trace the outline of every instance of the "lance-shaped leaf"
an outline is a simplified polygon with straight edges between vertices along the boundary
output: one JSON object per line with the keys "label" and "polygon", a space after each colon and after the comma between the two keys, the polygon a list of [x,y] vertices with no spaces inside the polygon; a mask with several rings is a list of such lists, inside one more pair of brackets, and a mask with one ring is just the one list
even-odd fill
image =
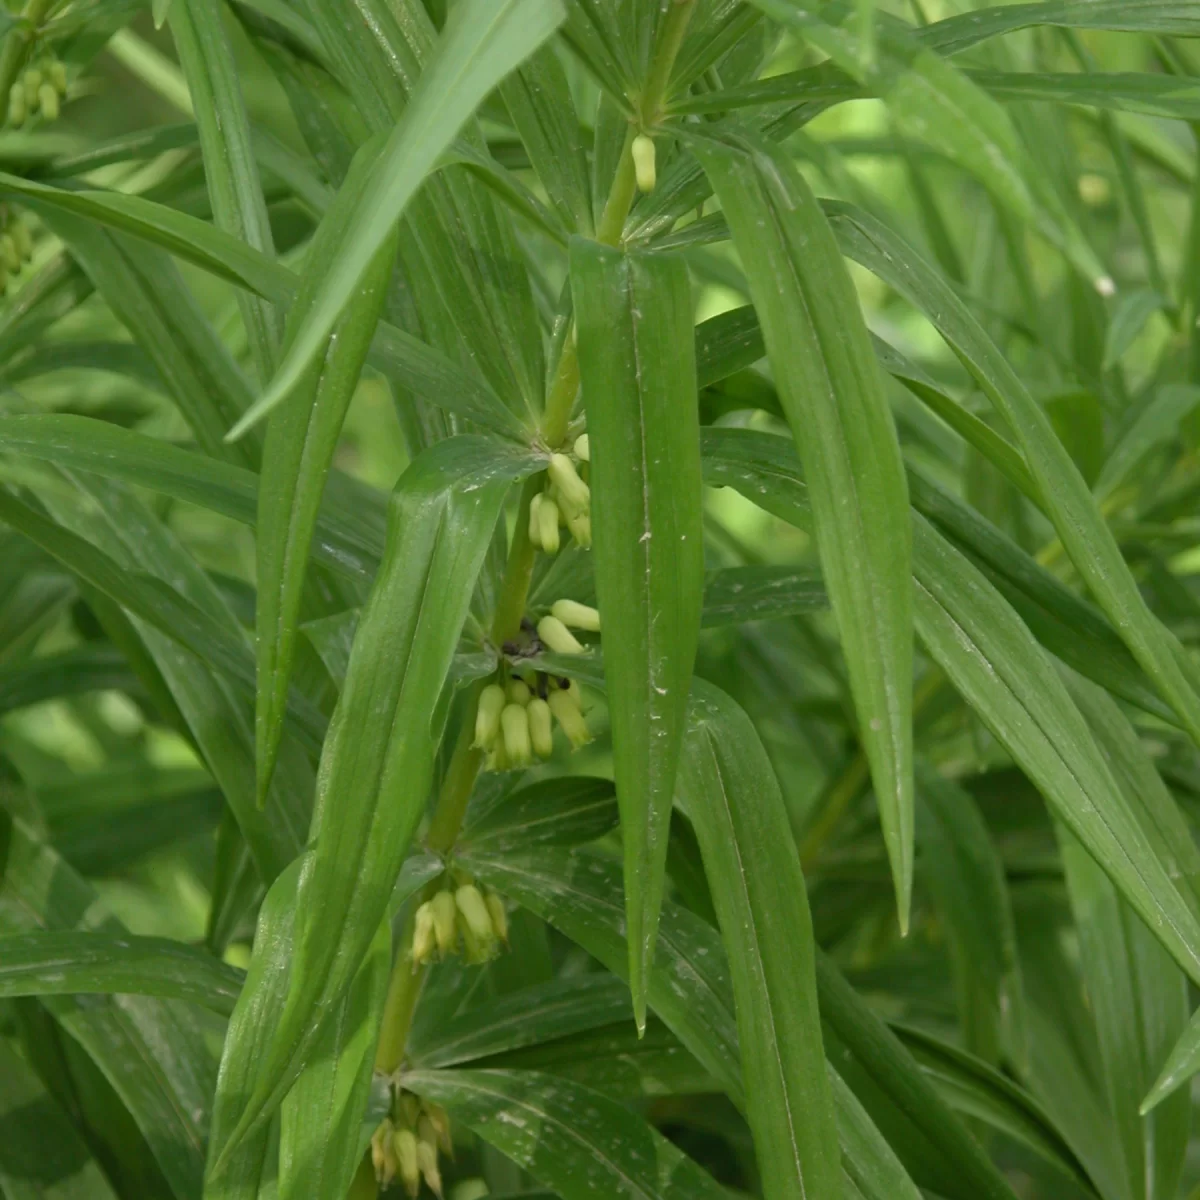
{"label": "lance-shaped leaf", "polygon": [[576,315],[581,379],[589,430],[596,588],[605,636],[605,675],[610,701],[614,765],[624,847],[631,987],[637,1023],[644,1026],[646,978],[652,958],[663,888],[673,790],[685,726],[689,689],[699,633],[704,583],[701,473],[691,297],[685,263],[676,258],[627,254],[578,239],[571,246],[571,276]]}
{"label": "lance-shaped leaf", "polygon": [[819,205],[786,153],[749,144],[726,146],[705,141],[695,148],[719,197],[744,264],[783,405],[805,469],[824,579],[841,635],[864,747],[870,764],[896,890],[901,926],[906,929],[911,895],[913,844],[913,772],[911,718],[912,628],[911,533],[906,479],[883,383],[850,277]]}
{"label": "lance-shaped leaf", "polygon": [[307,854],[298,887],[295,944],[287,1003],[232,1143],[256,1127],[277,1105],[299,1073],[321,1029],[358,970],[383,917],[410,840],[425,807],[433,777],[436,709],[469,608],[472,592],[514,469],[510,458],[497,467],[495,447],[480,438],[462,437],[438,443],[405,470],[391,498],[386,553],[357,629],[347,676],[324,743]]}
{"label": "lance-shaped leaf", "polygon": [[816,992],[812,927],[798,853],[776,777],[752,723],[735,703],[714,687],[695,685],[687,741],[680,768],[679,791],[681,805],[696,830],[731,969],[747,1107],[767,1200],[837,1194],[840,1173],[833,1102],[824,1061]]}
{"label": "lance-shaped leaf", "polygon": [[[396,243],[391,236],[381,246],[329,338],[322,359],[309,368],[293,391],[282,401],[269,422],[258,495],[256,652],[257,656],[256,755],[259,803],[266,795],[283,731],[309,551],[316,527],[325,484],[344,420],[383,306]],[[343,223],[373,160],[370,144],[357,154],[346,181],[310,250],[302,289],[288,316],[287,346],[316,301],[322,280],[339,252]]]}
{"label": "lance-shaped leaf", "polygon": [[597,1196],[629,1197],[639,1200],[719,1200],[729,1194],[709,1175],[630,1109],[588,1088],[551,1075],[526,1071],[481,1070],[444,1072],[420,1071],[404,1075],[405,1087],[448,1108],[455,1120],[460,1120],[565,1200],[592,1200]]}
{"label": "lance-shaped leaf", "polygon": [[507,74],[531,54],[552,34],[565,16],[558,0],[468,0],[457,5],[399,120],[382,149],[377,165],[359,194],[355,220],[351,221],[341,249],[269,387],[232,432],[238,435],[291,391],[328,337],[384,242],[425,178],[477,106]]}

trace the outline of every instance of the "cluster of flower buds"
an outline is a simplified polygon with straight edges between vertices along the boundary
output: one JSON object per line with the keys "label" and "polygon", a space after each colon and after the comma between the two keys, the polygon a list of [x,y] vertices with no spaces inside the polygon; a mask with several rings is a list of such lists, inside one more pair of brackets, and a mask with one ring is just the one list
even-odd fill
{"label": "cluster of flower buds", "polygon": [[410,956],[415,967],[459,953],[460,941],[464,958],[471,964],[485,963],[494,957],[508,940],[508,919],[503,899],[488,889],[481,890],[474,882],[464,882],[454,889],[444,888],[417,908]]}
{"label": "cluster of flower buds", "polygon": [[18,274],[24,265],[33,257],[33,239],[28,224],[20,217],[13,214],[7,206],[0,206],[0,291],[6,290],[10,278]]}
{"label": "cluster of flower buds", "polygon": [[443,1108],[406,1092],[397,1097],[392,1116],[384,1119],[371,1138],[371,1156],[378,1183],[385,1190],[398,1180],[409,1197],[418,1197],[422,1182],[441,1200],[443,1190],[439,1164],[439,1154],[453,1155],[449,1118]]}
{"label": "cluster of flower buds", "polygon": [[24,72],[21,78],[11,86],[8,104],[8,120],[13,127],[21,127],[31,116],[39,114],[46,122],[58,119],[61,98],[66,95],[68,84],[65,67],[62,62],[52,57],[47,57],[37,64],[31,64]]}
{"label": "cluster of flower buds", "polygon": [[[529,536],[534,547],[554,555],[560,547],[560,525],[564,525],[579,546],[586,549],[591,547],[590,488],[571,457],[562,453],[554,453],[547,467],[548,485],[545,491],[534,497],[529,509]],[[584,434],[577,438],[573,447],[575,455],[585,472],[589,457],[588,437]]]}

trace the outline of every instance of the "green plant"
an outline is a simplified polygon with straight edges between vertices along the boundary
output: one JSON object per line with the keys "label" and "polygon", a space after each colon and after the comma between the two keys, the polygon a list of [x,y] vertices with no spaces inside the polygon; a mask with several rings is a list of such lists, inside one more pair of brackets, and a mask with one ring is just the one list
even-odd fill
{"label": "green plant", "polygon": [[1200,1194],[1189,1083],[1200,1068],[1200,1025],[1189,1020],[1200,977],[1200,538],[1200,61],[1195,0],[1043,0],[1007,5],[711,0],[158,0],[28,0],[0,26],[0,286],[0,1197],[325,1200],[407,1195],[916,1200],[1169,1200]]}

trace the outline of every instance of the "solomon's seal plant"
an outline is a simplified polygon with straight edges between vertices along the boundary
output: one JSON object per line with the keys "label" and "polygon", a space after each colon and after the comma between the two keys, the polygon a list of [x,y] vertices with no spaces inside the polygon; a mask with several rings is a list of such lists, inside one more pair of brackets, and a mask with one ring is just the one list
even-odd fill
{"label": "solomon's seal plant", "polygon": [[1200,961],[1200,3],[1141,0],[10,0],[0,12],[0,1065],[0,1200],[533,1200],[1197,1200]]}

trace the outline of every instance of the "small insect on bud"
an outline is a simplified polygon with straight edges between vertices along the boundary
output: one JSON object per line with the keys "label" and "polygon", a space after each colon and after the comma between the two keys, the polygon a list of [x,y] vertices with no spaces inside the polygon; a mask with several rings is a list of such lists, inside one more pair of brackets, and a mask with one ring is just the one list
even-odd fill
{"label": "small insect on bud", "polygon": [[641,192],[648,193],[654,189],[656,182],[656,150],[654,141],[645,134],[639,134],[634,138],[631,147],[637,185]]}
{"label": "small insect on bud", "polygon": [[532,759],[532,750],[528,715],[524,704],[508,704],[502,714],[502,728],[505,750],[510,767],[517,769],[531,765]]}
{"label": "small insect on bud", "polygon": [[9,228],[9,233],[13,239],[22,260],[28,261],[32,258],[33,250],[33,237],[28,225],[25,221],[18,219],[12,222]]}
{"label": "small insect on bud", "polygon": [[21,256],[15,241],[11,235],[6,233],[0,236],[0,261],[8,271],[15,272],[20,270],[22,263]]}
{"label": "small insect on bud", "polygon": [[552,555],[557,553],[560,547],[559,523],[560,513],[557,503],[550,497],[544,496],[538,511],[539,534],[538,539],[540,545],[545,552]]}
{"label": "small insect on bud", "polygon": [[573,447],[575,455],[583,462],[590,462],[590,446],[589,437],[586,433],[579,436],[575,441]]}
{"label": "small insect on bud", "polygon": [[544,645],[552,651],[563,654],[580,654],[584,652],[584,648],[560,619],[552,615],[547,615],[540,620],[537,627],[538,636]]}
{"label": "small insect on bud", "polygon": [[476,714],[474,747],[478,749],[487,749],[494,743],[500,729],[500,716],[507,699],[504,689],[497,684],[490,684],[481,691]]}
{"label": "small insect on bud", "polygon": [[553,714],[575,750],[591,742],[591,736],[577,700],[569,691],[558,690],[551,693],[548,702]]}
{"label": "small insect on bud", "polygon": [[545,498],[539,493],[534,495],[530,503],[528,533],[530,541],[536,549],[544,549],[541,534],[540,511]]}
{"label": "small insect on bud", "polygon": [[436,925],[433,905],[428,901],[419,906],[415,915],[411,955],[414,965],[426,964],[431,958],[437,948]]}
{"label": "small insect on bud", "polygon": [[531,701],[527,709],[532,749],[539,758],[548,759],[553,753],[552,713],[546,700],[538,698]]}
{"label": "small insect on bud", "polygon": [[22,81],[27,108],[31,111],[36,111],[39,97],[39,91],[43,82],[42,72],[35,66],[25,71]]}
{"label": "small insect on bud", "polygon": [[587,514],[581,514],[576,516],[568,517],[567,522],[568,528],[579,547],[583,549],[590,549],[592,542],[592,530],[590,518]]}
{"label": "small insect on bud", "polygon": [[508,941],[509,927],[507,915],[503,900],[496,894],[489,891],[485,897],[485,901],[491,920],[492,929],[496,937],[507,945]]}
{"label": "small insect on bud", "polygon": [[416,1197],[420,1191],[421,1175],[418,1153],[418,1143],[415,1133],[410,1129],[398,1129],[393,1135],[392,1142],[398,1163],[398,1175],[409,1197]]}
{"label": "small insect on bud", "polygon": [[507,694],[509,703],[519,705],[523,707],[528,704],[532,694],[528,685],[522,679],[512,679],[509,684]]}
{"label": "small insect on bud", "polygon": [[15,82],[10,89],[9,97],[8,116],[9,121],[15,128],[24,124],[28,115],[28,106],[23,85]]}
{"label": "small insect on bud", "polygon": [[439,952],[444,956],[453,953],[457,945],[458,930],[457,925],[457,907],[454,894],[447,889],[438,892],[430,902],[433,910],[435,935]]}
{"label": "small insect on bud", "polygon": [[586,513],[590,506],[590,490],[585,482],[580,478],[572,461],[565,454],[557,453],[552,455],[547,468],[550,479],[557,489],[563,510],[567,517]]}
{"label": "small insect on bud", "polygon": [[417,1160],[420,1172],[430,1190],[441,1200],[443,1193],[442,1181],[438,1165],[437,1148],[435,1144],[421,1140],[417,1143]]}
{"label": "small insect on bud", "polygon": [[57,120],[60,109],[59,94],[50,83],[43,83],[39,89],[38,96],[42,116],[49,122]]}
{"label": "small insect on bud", "polygon": [[591,632],[600,632],[601,628],[600,614],[597,609],[569,599],[561,599],[552,605],[551,614],[568,627]]}
{"label": "small insect on bud", "polygon": [[68,88],[68,81],[65,66],[61,61],[53,60],[48,64],[47,73],[50,82],[60,96],[65,96]]}

